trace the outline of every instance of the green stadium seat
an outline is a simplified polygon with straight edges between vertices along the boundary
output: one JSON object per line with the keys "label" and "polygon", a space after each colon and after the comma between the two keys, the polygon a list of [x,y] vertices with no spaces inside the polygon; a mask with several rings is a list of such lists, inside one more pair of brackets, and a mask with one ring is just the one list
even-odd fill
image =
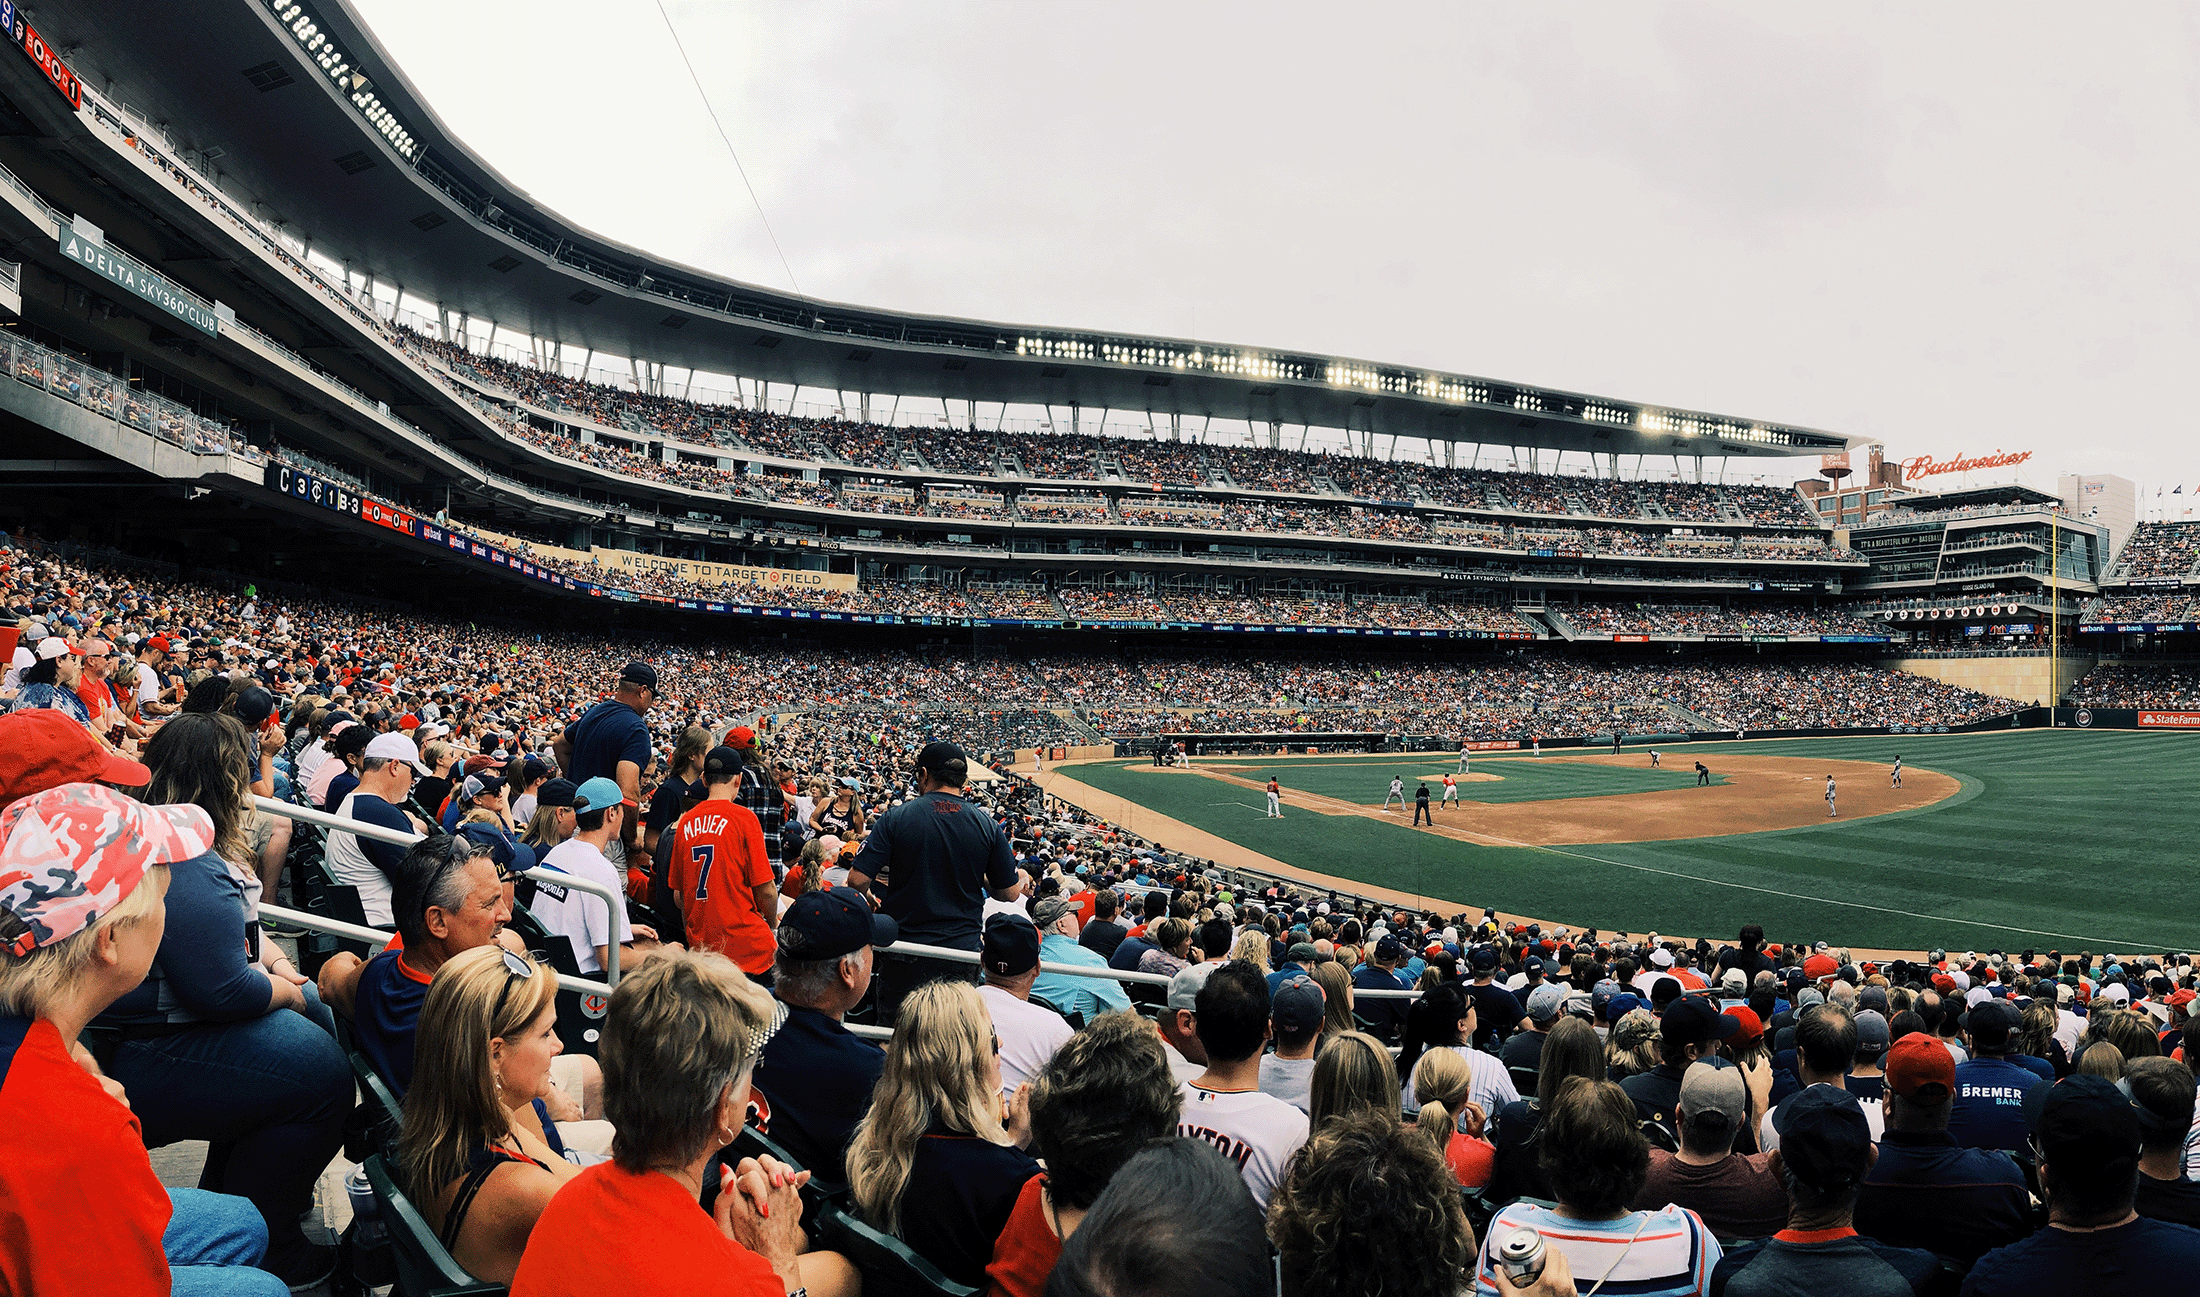
{"label": "green stadium seat", "polygon": [[817,1205],[815,1227],[819,1246],[847,1257],[862,1273],[864,1297],[976,1297],[980,1289],[955,1282],[905,1244],[865,1223],[850,1212],[826,1201]]}
{"label": "green stadium seat", "polygon": [[397,1186],[383,1158],[379,1154],[368,1158],[363,1166],[376,1197],[395,1258],[397,1279],[393,1292],[396,1297],[501,1297],[509,1291],[504,1285],[477,1280],[463,1270],[440,1243],[437,1233]]}

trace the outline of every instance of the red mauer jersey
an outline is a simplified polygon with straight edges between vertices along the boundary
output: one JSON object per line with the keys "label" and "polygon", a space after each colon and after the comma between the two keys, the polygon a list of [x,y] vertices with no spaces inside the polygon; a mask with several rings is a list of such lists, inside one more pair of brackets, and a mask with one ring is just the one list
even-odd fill
{"label": "red mauer jersey", "polygon": [[690,945],[719,951],[752,976],[770,970],[776,946],[773,930],[756,909],[753,889],[775,879],[766,855],[760,821],[753,812],[728,800],[708,800],[695,807],[674,827],[666,869],[669,886],[681,905]]}

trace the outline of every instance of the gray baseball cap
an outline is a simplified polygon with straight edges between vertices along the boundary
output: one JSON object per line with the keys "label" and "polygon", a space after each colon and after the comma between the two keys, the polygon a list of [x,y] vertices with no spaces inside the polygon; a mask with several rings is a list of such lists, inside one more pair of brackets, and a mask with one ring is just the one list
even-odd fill
{"label": "gray baseball cap", "polygon": [[1529,995],[1526,1010],[1531,1020],[1537,1023],[1549,1023],[1559,1017],[1571,988],[1555,983],[1546,982],[1536,987]]}
{"label": "gray baseball cap", "polygon": [[1188,966],[1175,974],[1169,986],[1166,1007],[1171,1010],[1196,1010],[1196,998],[1208,977],[1221,964],[1217,963],[1201,963]]}
{"label": "gray baseball cap", "polygon": [[1682,1080],[1679,1097],[1683,1120],[1690,1120],[1706,1110],[1724,1114],[1730,1130],[1739,1130],[1747,1121],[1749,1102],[1746,1085],[1738,1068],[1716,1066],[1707,1062],[1697,1062],[1688,1067]]}

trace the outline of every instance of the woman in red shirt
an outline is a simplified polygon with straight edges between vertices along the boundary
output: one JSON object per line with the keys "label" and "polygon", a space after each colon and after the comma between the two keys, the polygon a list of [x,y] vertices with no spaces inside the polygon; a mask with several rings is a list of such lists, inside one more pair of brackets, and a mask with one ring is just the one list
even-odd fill
{"label": "woman in red shirt", "polygon": [[1416,1124],[1444,1157],[1463,1188],[1483,1188],[1489,1183],[1494,1167],[1495,1147],[1483,1138],[1487,1114],[1467,1098],[1472,1082],[1472,1071],[1464,1058],[1455,1050],[1441,1049],[1425,1053],[1413,1071],[1414,1097],[1420,1106]]}
{"label": "woman in red shirt", "polygon": [[[213,822],[200,807],[150,807],[95,783],[69,783],[22,797],[0,812],[0,1110],[12,1116],[0,1125],[0,1292],[23,1295],[97,1293],[110,1297],[167,1297],[179,1267],[192,1266],[212,1290],[282,1296],[284,1280],[249,1265],[265,1252],[268,1234],[257,1212],[242,1199],[194,1190],[165,1191],[154,1173],[121,1084],[103,1076],[78,1036],[94,1015],[145,979],[164,936],[169,865],[202,855],[214,841]],[[81,776],[143,784],[145,768],[98,753],[90,736],[71,724]],[[29,745],[28,729],[0,721],[0,743]]]}
{"label": "woman in red shirt", "polygon": [[797,1254],[802,1241],[800,1188],[810,1177],[772,1159],[742,1159],[710,1216],[699,1207],[705,1171],[714,1155],[733,1141],[743,1119],[755,1061],[788,1012],[721,954],[671,949],[621,980],[610,1001],[601,1047],[605,1115],[616,1127],[612,1161],[587,1168],[557,1193],[535,1224],[510,1287],[511,1297],[598,1297],[612,1292],[675,1293],[683,1297],[778,1297],[807,1290],[811,1297],[846,1297],[859,1287],[855,1267],[834,1253]]}

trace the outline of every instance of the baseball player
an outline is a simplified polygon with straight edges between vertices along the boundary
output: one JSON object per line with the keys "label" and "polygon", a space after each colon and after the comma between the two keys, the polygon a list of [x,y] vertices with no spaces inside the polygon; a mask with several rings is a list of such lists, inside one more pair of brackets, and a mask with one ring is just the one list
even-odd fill
{"label": "baseball player", "polygon": [[1443,778],[1443,786],[1442,803],[1456,807],[1459,799],[1456,776],[1446,772]]}
{"label": "baseball player", "polygon": [[1829,774],[1826,778],[1824,797],[1829,809],[1829,818],[1836,816],[1836,784],[1833,776]]}
{"label": "baseball player", "polygon": [[1418,826],[1425,823],[1433,827],[1433,817],[1431,811],[1431,797],[1429,788],[1424,781],[1417,785],[1413,826]]}
{"label": "baseball player", "polygon": [[1616,756],[1621,755],[1622,743],[1622,734],[1615,724],[1613,731],[1613,748],[1612,755]]}
{"label": "baseball player", "polygon": [[1463,740],[1460,748],[1458,773],[1463,774],[1470,773],[1471,746],[1469,740]]}
{"label": "baseball player", "polygon": [[1654,769],[1661,768],[1661,755],[1658,750],[1653,749],[1649,751],[1650,763],[1650,767]]}
{"label": "baseball player", "polygon": [[1540,736],[1538,735],[1532,739],[1533,757],[1540,758]]}
{"label": "baseball player", "polygon": [[1694,764],[1697,777],[1696,786],[1707,786],[1711,784],[1710,772],[1707,766],[1699,760]]}
{"label": "baseball player", "polygon": [[1897,753],[1891,772],[1891,787],[1896,788],[1902,787],[1902,758]]}
{"label": "baseball player", "polygon": [[1403,809],[1406,800],[1403,789],[1402,777],[1395,775],[1390,783],[1382,808],[1387,811],[1388,807],[1394,798]]}
{"label": "baseball player", "polygon": [[1276,777],[1272,776],[1266,785],[1267,801],[1267,818],[1281,818],[1280,801],[1280,785]]}

